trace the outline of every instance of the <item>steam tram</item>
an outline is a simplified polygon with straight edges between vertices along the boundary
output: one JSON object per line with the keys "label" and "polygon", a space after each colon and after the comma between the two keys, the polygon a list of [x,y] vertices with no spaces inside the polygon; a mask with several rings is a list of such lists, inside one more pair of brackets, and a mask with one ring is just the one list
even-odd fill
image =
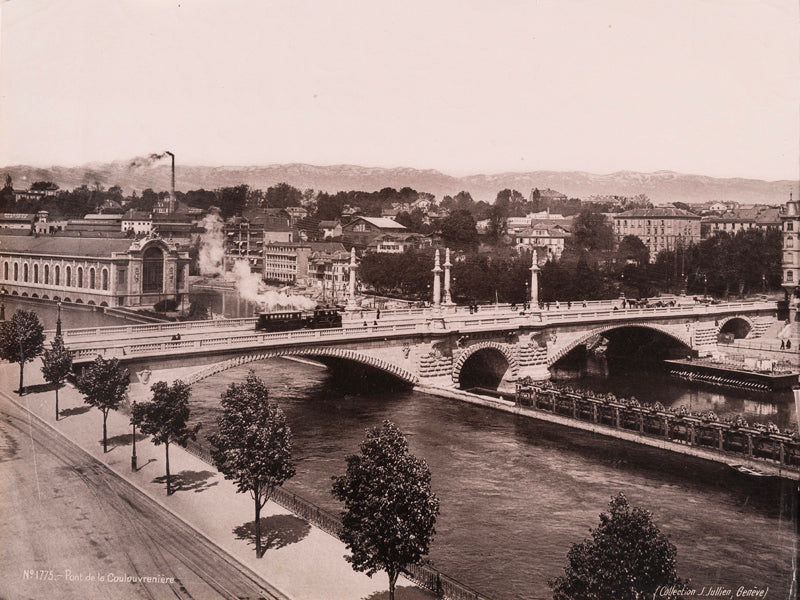
{"label": "steam tram", "polygon": [[342,316],[340,307],[326,307],[318,306],[314,310],[300,311],[270,312],[262,312],[258,314],[258,319],[255,327],[257,331],[276,332],[304,329],[337,328],[342,327]]}

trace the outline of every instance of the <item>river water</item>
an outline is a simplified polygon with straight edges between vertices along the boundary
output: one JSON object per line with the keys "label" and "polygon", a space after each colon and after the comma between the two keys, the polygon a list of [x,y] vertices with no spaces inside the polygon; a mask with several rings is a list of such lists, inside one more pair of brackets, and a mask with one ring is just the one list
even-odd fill
{"label": "river water", "polygon": [[[66,304],[62,304],[62,329],[69,329],[109,326],[130,324],[134,322],[116,316],[103,313],[100,308],[93,309],[87,306],[79,308]],[[4,299],[4,309],[6,318],[10,319],[16,310],[34,311],[46,330],[56,329],[57,315],[58,310],[56,304],[49,302],[26,301],[17,297]]]}
{"label": "river water", "polygon": [[[294,454],[298,473],[286,487],[335,512],[340,508],[330,495],[331,476],[344,473],[346,455],[356,453],[366,430],[389,418],[408,436],[412,451],[427,461],[432,471],[432,485],[442,504],[430,558],[442,571],[496,599],[552,598],[547,580],[562,574],[570,545],[585,539],[613,495],[621,491],[634,503],[652,512],[655,522],[678,548],[678,573],[695,587],[719,585],[736,591],[739,586],[770,587],[769,598],[787,599],[796,540],[791,519],[794,486],[753,480],[724,467],[497,411],[407,390],[350,393],[334,388],[328,370],[279,358],[230,370],[198,383],[193,387],[192,408],[194,418],[205,423],[201,438],[213,431],[221,392],[232,382],[242,380],[250,367],[269,384],[272,397],[283,408],[294,433]],[[649,380],[633,393],[644,402],[653,391],[653,399],[668,404],[693,402],[695,407],[713,406],[720,414],[748,405],[741,399],[665,381],[655,384]],[[780,401],[777,410],[754,408],[778,417],[788,411]],[[595,383],[617,391],[612,381]],[[757,406],[770,404],[764,399],[758,399]],[[674,386],[665,396],[664,385]]]}

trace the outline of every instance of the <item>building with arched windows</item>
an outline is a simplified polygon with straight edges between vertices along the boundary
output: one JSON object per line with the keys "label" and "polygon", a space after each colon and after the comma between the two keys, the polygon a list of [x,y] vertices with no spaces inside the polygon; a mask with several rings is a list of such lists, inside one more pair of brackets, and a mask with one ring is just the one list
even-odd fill
{"label": "building with arched windows", "polygon": [[780,216],[782,227],[783,248],[782,263],[782,286],[789,296],[793,297],[800,281],[800,202],[793,201],[791,197],[782,209]]}
{"label": "building with arched windows", "polygon": [[98,238],[0,235],[0,291],[11,295],[107,306],[147,306],[166,299],[179,300],[181,295],[188,292],[189,255],[171,241],[153,237],[139,240]]}

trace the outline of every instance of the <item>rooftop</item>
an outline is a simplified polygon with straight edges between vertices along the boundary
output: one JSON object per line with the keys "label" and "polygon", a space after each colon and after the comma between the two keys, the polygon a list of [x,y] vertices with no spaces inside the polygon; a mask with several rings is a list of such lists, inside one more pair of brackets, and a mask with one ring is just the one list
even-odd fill
{"label": "rooftop", "polygon": [[407,229],[403,225],[391,219],[386,218],[358,216],[351,223],[359,220],[363,220],[377,227],[384,229],[400,229],[402,230]]}
{"label": "rooftop", "polygon": [[8,236],[4,234],[0,236],[0,252],[78,256],[108,257],[113,252],[127,252],[132,243],[131,239],[99,237],[34,236]]}
{"label": "rooftop", "polygon": [[655,208],[642,208],[634,209],[620,213],[614,215],[614,218],[680,218],[700,219],[699,216],[686,210],[673,207],[657,207]]}

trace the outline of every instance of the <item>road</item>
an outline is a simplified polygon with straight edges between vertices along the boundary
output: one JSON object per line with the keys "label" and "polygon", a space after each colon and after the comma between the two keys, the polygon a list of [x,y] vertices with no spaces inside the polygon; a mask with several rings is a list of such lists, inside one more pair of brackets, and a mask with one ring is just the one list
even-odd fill
{"label": "road", "polygon": [[279,599],[285,597],[244,569],[198,533],[82,450],[0,395],[0,571],[0,598],[85,600],[172,599]]}

